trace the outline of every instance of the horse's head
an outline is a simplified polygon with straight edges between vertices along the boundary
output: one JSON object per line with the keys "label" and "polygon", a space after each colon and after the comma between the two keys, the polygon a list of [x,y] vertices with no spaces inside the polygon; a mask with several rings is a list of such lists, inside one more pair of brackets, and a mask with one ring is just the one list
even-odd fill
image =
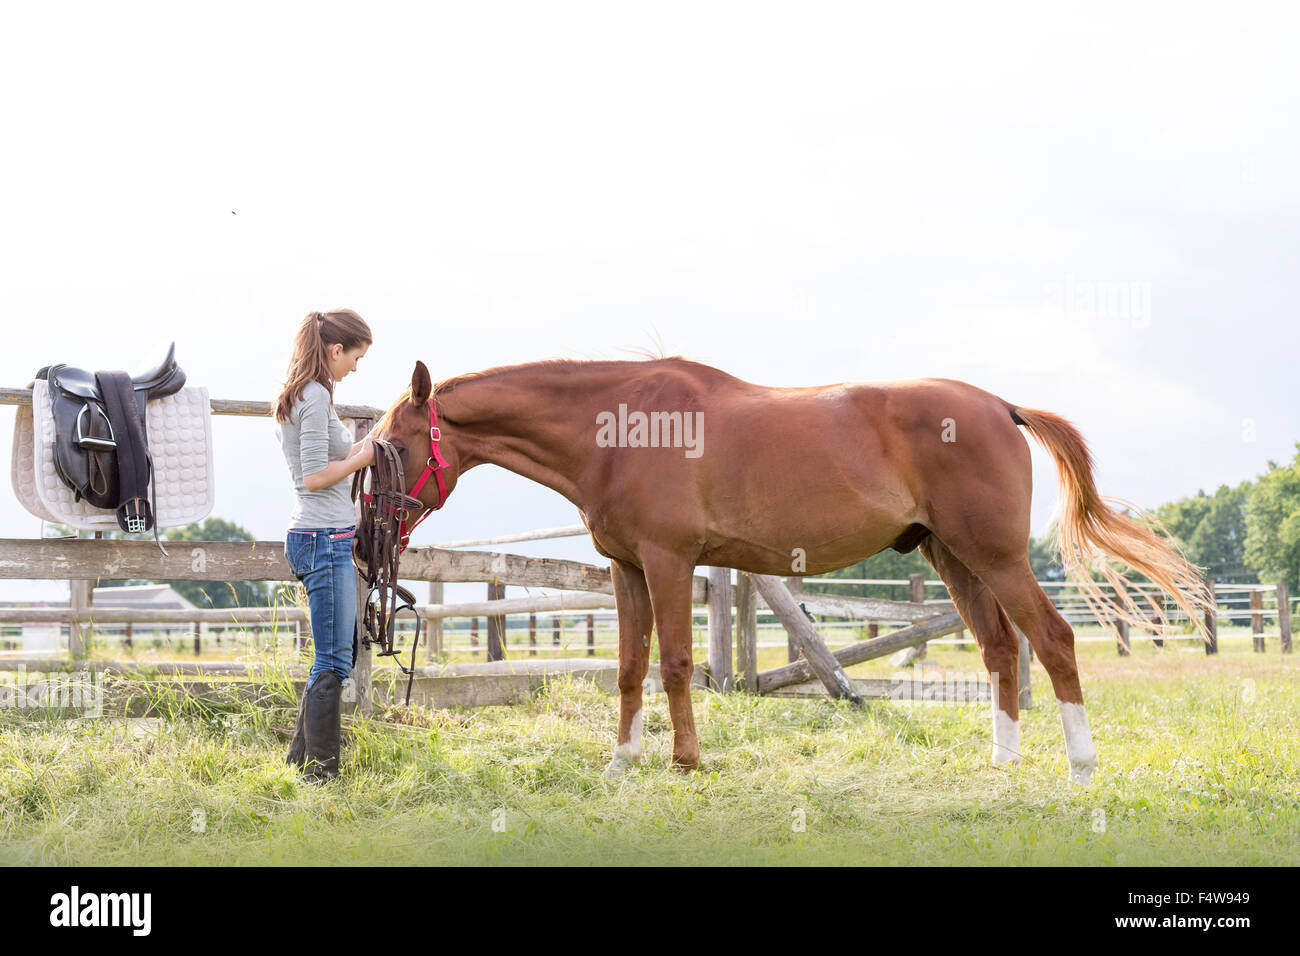
{"label": "horse's head", "polygon": [[[416,361],[410,386],[389,409],[376,425],[372,434],[393,444],[398,449],[403,469],[405,490],[419,499],[425,508],[420,514],[412,514],[407,522],[408,528],[434,508],[445,502],[456,484],[460,469],[460,458],[439,410],[434,415],[433,386],[429,372],[423,362]],[[437,454],[433,447],[433,435],[439,437]],[[439,456],[446,467],[440,468]]]}

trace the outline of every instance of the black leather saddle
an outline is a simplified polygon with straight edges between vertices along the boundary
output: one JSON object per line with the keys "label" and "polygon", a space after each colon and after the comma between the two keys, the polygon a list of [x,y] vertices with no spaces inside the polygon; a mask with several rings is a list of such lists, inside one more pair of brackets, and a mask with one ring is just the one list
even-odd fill
{"label": "black leather saddle", "polygon": [[173,394],[183,387],[187,376],[174,359],[174,342],[161,365],[137,377],[120,371],[90,372],[63,364],[47,366],[38,371],[35,377],[49,382],[55,427],[54,459],[56,472],[77,498],[97,507],[114,510],[121,529],[132,534],[151,530],[164,553],[156,526],[156,489],[154,485],[152,457],[147,444],[146,402]]}

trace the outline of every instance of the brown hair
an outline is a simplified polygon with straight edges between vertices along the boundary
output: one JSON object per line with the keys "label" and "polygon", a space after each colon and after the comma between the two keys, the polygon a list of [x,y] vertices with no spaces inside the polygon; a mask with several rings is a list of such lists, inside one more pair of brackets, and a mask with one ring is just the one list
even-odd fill
{"label": "brown hair", "polygon": [[294,404],[301,396],[306,386],[314,380],[328,388],[332,403],[334,381],[329,368],[328,347],[340,343],[345,351],[373,343],[369,326],[355,311],[348,309],[335,309],[330,311],[309,313],[302,322],[295,336],[293,351],[283,388],[274,405],[274,414],[277,424],[285,424]]}

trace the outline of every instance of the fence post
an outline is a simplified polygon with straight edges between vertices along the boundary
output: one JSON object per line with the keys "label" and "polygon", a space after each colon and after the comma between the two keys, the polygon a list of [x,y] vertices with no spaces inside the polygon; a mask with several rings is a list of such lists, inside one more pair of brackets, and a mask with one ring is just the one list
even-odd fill
{"label": "fence post", "polygon": [[1277,595],[1279,631],[1281,639],[1281,649],[1283,653],[1290,653],[1292,649],[1292,625],[1289,592],[1288,584],[1284,581],[1276,585]]}
{"label": "fence post", "polygon": [[1217,654],[1217,597],[1214,588],[1214,582],[1212,578],[1207,580],[1211,598],[1211,604],[1205,609],[1205,620],[1206,628],[1205,651],[1207,655]]}
{"label": "fence post", "polygon": [[[355,699],[354,710],[366,716],[373,712],[373,655],[370,647],[364,640],[366,603],[369,596],[369,589],[361,573],[354,568],[354,582],[357,599],[356,614],[356,628],[357,648],[355,662],[352,672]],[[351,431],[355,442],[361,441],[371,430],[372,422],[368,419],[352,419]]]}
{"label": "fence post", "polygon": [[553,635],[552,640],[553,646],[558,647],[561,645],[561,620],[559,615],[553,615],[553,619],[552,623],[553,629]]}
{"label": "fence post", "polygon": [[[488,653],[487,660],[492,661],[505,660],[505,616],[497,614],[487,617],[488,641]],[[487,597],[489,601],[504,599],[506,589],[505,585],[494,581],[487,584]]]}
{"label": "fence post", "polygon": [[472,616],[470,622],[470,642],[474,656],[478,654],[479,639],[478,634],[478,616]]}
{"label": "fence post", "polygon": [[587,619],[587,634],[588,656],[595,656],[594,627],[594,614],[588,612]]}
{"label": "fence post", "polygon": [[529,613],[529,656],[536,656],[537,653],[536,648],[537,644],[536,635],[536,613]]}
{"label": "fence post", "polygon": [[1018,698],[1019,708],[1023,710],[1032,709],[1031,676],[1030,670],[1032,658],[1031,648],[1025,635],[1016,628],[1019,640],[1018,685],[1019,691]]}
{"label": "fence post", "polygon": [[737,687],[750,694],[757,694],[757,592],[752,578],[747,572],[737,571],[736,598],[737,664]]}
{"label": "fence post", "polygon": [[[442,654],[443,636],[443,619],[439,617],[426,621],[426,626],[428,630],[425,655],[426,661],[432,662],[436,656]],[[442,582],[429,582],[428,589],[429,604],[442,604],[444,600],[444,587]]]}
{"label": "fence post", "polygon": [[[91,643],[91,627],[89,622],[73,621],[69,624],[69,657],[76,662],[89,656]],[[70,606],[73,611],[81,611],[91,608],[93,595],[92,582],[88,580],[70,580]]]}
{"label": "fence post", "polygon": [[1254,652],[1262,654],[1265,650],[1265,641],[1263,635],[1262,591],[1253,588],[1250,593],[1251,627]]}
{"label": "fence post", "polygon": [[[891,663],[896,667],[905,667],[911,665],[915,661],[924,659],[927,654],[927,643],[922,643],[904,649],[891,658]],[[920,573],[911,573],[909,577],[909,602],[917,604],[924,604],[924,575]]]}
{"label": "fence post", "polygon": [[[792,596],[796,597],[803,592],[803,580],[801,576],[790,576],[785,578],[786,585]],[[787,634],[788,654],[788,662],[792,663],[799,659],[802,653],[798,643],[792,635]]]}
{"label": "fence post", "polygon": [[1118,619],[1115,621],[1116,627],[1116,644],[1118,656],[1123,657],[1130,656],[1131,648],[1129,633],[1129,622],[1123,619]]}
{"label": "fence post", "polygon": [[710,566],[707,577],[708,655],[709,673],[714,689],[725,693],[731,691],[733,686],[732,643],[732,600],[731,569]]}

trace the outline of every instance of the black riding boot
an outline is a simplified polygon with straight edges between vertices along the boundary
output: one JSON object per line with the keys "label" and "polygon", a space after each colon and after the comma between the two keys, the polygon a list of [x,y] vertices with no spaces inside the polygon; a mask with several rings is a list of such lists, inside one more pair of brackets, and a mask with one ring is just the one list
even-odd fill
{"label": "black riding boot", "polygon": [[305,690],[300,705],[294,735],[285,762],[302,769],[305,761],[305,745],[304,716],[306,709],[307,696]]}
{"label": "black riding boot", "polygon": [[304,721],[305,755],[304,773],[308,780],[323,781],[337,776],[341,739],[341,682],[334,673],[327,671],[319,676],[306,694]]}

